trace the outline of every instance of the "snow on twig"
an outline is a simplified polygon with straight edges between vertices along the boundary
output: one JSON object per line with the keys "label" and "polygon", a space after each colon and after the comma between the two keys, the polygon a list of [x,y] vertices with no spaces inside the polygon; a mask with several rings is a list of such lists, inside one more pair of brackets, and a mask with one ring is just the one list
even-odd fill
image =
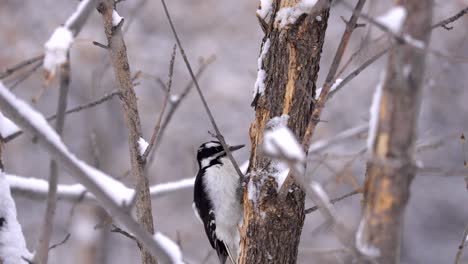
{"label": "snow on twig", "polygon": [[272,0],[260,0],[260,6],[258,10],[256,11],[257,15],[258,15],[263,19],[265,19],[270,13],[272,9]]}
{"label": "snow on twig", "polygon": [[147,141],[141,137],[140,137],[138,141],[139,152],[140,156],[143,156],[147,149],[149,145]]}
{"label": "snow on twig", "polygon": [[114,27],[118,26],[121,22],[123,18],[119,15],[115,9],[114,9],[112,13],[112,24]]}
{"label": "snow on twig", "polygon": [[396,34],[398,34],[399,33],[407,15],[407,12],[405,8],[401,6],[395,6],[384,14],[374,19],[378,22],[384,25],[392,32]]}
{"label": "snow on twig", "polygon": [[160,232],[157,232],[154,236],[154,238],[159,245],[167,252],[173,264],[184,264],[182,252],[179,246],[172,240],[171,239]]}
{"label": "snow on twig", "polygon": [[380,103],[382,96],[383,85],[385,80],[385,74],[383,73],[375,90],[373,97],[372,103],[370,109],[369,131],[368,135],[367,144],[367,148],[369,151],[373,151],[373,146],[375,142],[378,130],[379,113],[380,109]]}
{"label": "snow on twig", "polygon": [[44,46],[45,48],[45,55],[43,65],[45,69],[52,78],[54,76],[59,66],[67,62],[67,55],[75,37],[80,31],[87,19],[90,13],[93,11],[97,4],[98,0],[83,0],[78,5],[76,10],[67,20],[64,25],[56,28],[51,36]]}

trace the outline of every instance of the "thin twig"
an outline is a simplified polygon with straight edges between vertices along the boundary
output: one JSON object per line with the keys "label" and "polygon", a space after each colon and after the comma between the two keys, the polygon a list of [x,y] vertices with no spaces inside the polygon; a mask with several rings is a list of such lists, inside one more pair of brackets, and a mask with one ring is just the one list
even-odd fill
{"label": "thin twig", "polygon": [[109,231],[111,232],[120,234],[136,242],[137,245],[140,250],[142,250],[142,246],[140,242],[137,239],[137,238],[128,232],[120,228],[113,224],[112,227],[113,228]]}
{"label": "thin twig", "polygon": [[3,73],[0,73],[0,80],[1,80],[13,74],[17,71],[29,65],[39,61],[40,62],[42,63],[43,58],[44,60],[44,56],[42,53],[41,55],[28,59],[17,64],[11,67],[6,69]]}
{"label": "thin twig", "polygon": [[468,7],[465,8],[453,16],[443,20],[435,24],[430,28],[433,29],[434,29],[438,27],[442,27],[447,30],[450,30],[454,27],[448,27],[447,25],[457,20],[463,16],[468,13]]}
{"label": "thin twig", "polygon": [[466,225],[461,242],[458,248],[458,250],[456,254],[455,260],[455,264],[459,264],[461,260],[466,243],[467,245],[468,237],[468,225]]}
{"label": "thin twig", "polygon": [[[70,109],[65,112],[66,115],[73,113],[79,112],[83,110],[88,109],[103,103],[111,99],[115,96],[120,94],[120,92],[116,90],[106,94],[100,98],[91,102],[81,105],[75,107]],[[14,139],[23,134],[23,131],[19,131],[5,138],[4,141],[6,143]],[[55,120],[57,117],[56,113],[46,118],[48,122]]]}
{"label": "thin twig", "polygon": [[[57,201],[58,170],[56,161],[53,158],[50,163],[50,168],[49,187],[46,210],[41,230],[40,238],[36,249],[36,253],[33,259],[33,262],[46,264],[48,261],[48,255],[50,239],[53,231],[53,225]],[[66,63],[62,64],[60,67],[60,86],[57,110],[57,121],[55,125],[56,133],[62,137],[65,120],[65,112],[67,105],[67,99],[70,81],[70,67],[69,58],[68,58]]]}
{"label": "thin twig", "polygon": [[199,85],[195,75],[189,62],[175,28],[168,10],[166,5],[165,0],[161,0],[163,7],[165,13],[170,25],[171,29],[173,33],[186,66],[194,83],[199,95],[208,116],[212,125],[214,130],[215,130],[217,139],[219,140],[223,148],[235,169],[241,180],[245,178],[239,167],[236,161],[233,157],[231,152],[228,146],[225,141],[225,140],[218,127],[210,110],[205,98]]}
{"label": "thin twig", "polygon": [[337,85],[335,89],[328,94],[327,101],[329,100],[338,92],[348,83],[357,76],[365,69],[370,65],[380,58],[389,51],[389,48],[385,48],[385,49],[375,55],[369,59],[356,69],[345,77],[339,85]]}
{"label": "thin twig", "polygon": [[150,139],[149,144],[141,158],[146,162],[146,160],[154,145],[157,138],[160,139],[160,135],[159,131],[160,131],[161,124],[165,111],[167,105],[169,101],[171,95],[170,95],[172,84],[173,73],[176,51],[176,45],[174,45],[171,57],[171,62],[170,60],[168,79],[166,87],[167,91],[164,100],[158,119],[155,125],[153,133]]}
{"label": "thin twig", "polygon": [[313,133],[317,124],[320,119],[321,113],[325,105],[331,87],[335,81],[335,76],[342,58],[345,51],[350,38],[355,28],[355,26],[360,15],[363,7],[366,1],[364,0],[359,0],[355,7],[352,15],[347,24],[339,45],[336,52],[334,59],[331,65],[324,84],[321,91],[319,98],[316,104],[303,139],[303,146],[306,150],[310,146]]}
{"label": "thin twig", "polygon": [[353,137],[355,137],[367,131],[369,127],[368,123],[366,123],[343,131],[336,135],[330,138],[318,141],[313,143],[309,148],[309,155],[318,153],[325,149],[349,139]]}
{"label": "thin twig", "polygon": [[40,61],[30,69],[28,70],[19,78],[12,84],[10,86],[10,90],[14,90],[16,87],[27,79],[42,66],[42,62]]}
{"label": "thin twig", "polygon": [[[347,198],[355,195],[361,193],[361,191],[357,190],[353,190],[355,191],[352,191],[336,198],[330,200],[331,204],[335,204],[335,203],[343,200]],[[317,206],[314,206],[305,210],[304,211],[305,214],[309,214],[319,209],[319,206],[315,205]]]}
{"label": "thin twig", "polygon": [[[192,78],[181,94],[177,96],[176,100],[170,100],[170,106],[167,114],[161,126],[159,134],[161,139],[162,138],[168,126],[171,121],[173,116],[178,108],[191,90],[195,86]],[[217,58],[213,55],[203,60],[202,59],[200,67],[197,72],[195,76],[198,81],[206,69],[206,68]],[[148,168],[152,163],[154,161],[155,153],[162,140],[158,140],[155,144],[151,153],[149,156],[149,160],[147,163]]]}
{"label": "thin twig", "polygon": [[51,251],[51,250],[56,248],[64,244],[68,241],[71,236],[70,232],[69,234],[68,232],[67,234],[63,240],[61,242],[51,245],[48,250]]}

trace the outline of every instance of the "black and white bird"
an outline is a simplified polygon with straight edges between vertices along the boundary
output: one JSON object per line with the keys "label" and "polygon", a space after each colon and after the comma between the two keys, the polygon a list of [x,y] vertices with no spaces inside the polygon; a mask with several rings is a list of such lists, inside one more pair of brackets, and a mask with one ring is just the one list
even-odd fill
{"label": "black and white bird", "polygon": [[[211,141],[203,144],[198,148],[197,158],[199,169],[195,182],[194,189],[194,209],[197,216],[204,225],[205,231],[211,245],[217,252],[221,264],[226,262],[227,256],[235,264],[237,259],[240,239],[238,228],[238,224],[242,220],[243,210],[240,201],[240,179],[234,167],[225,152],[222,145],[217,141]],[[229,147],[230,151],[234,151],[243,147],[243,145]]]}

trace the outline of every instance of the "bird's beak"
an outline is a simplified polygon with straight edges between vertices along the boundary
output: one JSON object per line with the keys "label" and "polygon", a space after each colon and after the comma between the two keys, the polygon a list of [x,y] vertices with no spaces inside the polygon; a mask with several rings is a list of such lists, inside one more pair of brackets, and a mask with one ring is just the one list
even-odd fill
{"label": "bird's beak", "polygon": [[246,145],[237,145],[235,146],[229,146],[229,150],[232,152],[240,149],[244,147]]}

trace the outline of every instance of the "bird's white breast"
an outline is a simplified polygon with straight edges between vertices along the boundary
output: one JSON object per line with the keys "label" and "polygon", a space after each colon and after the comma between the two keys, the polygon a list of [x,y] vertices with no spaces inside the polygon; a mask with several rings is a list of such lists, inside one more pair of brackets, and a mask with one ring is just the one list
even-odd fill
{"label": "bird's white breast", "polygon": [[237,226],[242,217],[242,209],[238,195],[239,178],[231,162],[226,158],[222,158],[223,165],[215,165],[207,169],[203,179],[204,181],[204,187],[212,203],[216,218],[216,234],[219,239],[230,244],[229,246],[234,250],[238,246],[239,236]]}

